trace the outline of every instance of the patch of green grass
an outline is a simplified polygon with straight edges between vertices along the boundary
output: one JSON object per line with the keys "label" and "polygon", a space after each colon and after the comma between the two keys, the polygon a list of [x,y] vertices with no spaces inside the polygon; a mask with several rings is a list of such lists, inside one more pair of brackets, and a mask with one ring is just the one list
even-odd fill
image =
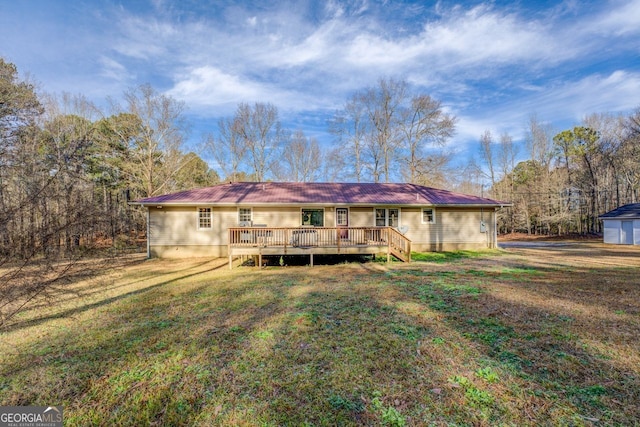
{"label": "patch of green grass", "polygon": [[543,274],[538,269],[529,267],[503,267],[499,269],[499,273],[505,275],[513,276],[528,275],[532,275],[537,276]]}
{"label": "patch of green grass", "polygon": [[465,270],[465,274],[478,277],[485,277],[487,276],[487,272],[484,270],[469,269],[471,270]]}
{"label": "patch of green grass", "polygon": [[404,323],[394,323],[389,325],[395,334],[408,340],[414,342],[420,339],[425,335],[426,331],[422,328],[411,325]]}
{"label": "patch of green grass", "polygon": [[490,368],[492,367],[485,367],[483,368],[479,368],[475,373],[477,377],[481,378],[490,383],[495,383],[499,381],[499,377],[497,373]]}
{"label": "patch of green grass", "polygon": [[477,388],[466,376],[457,375],[450,378],[449,381],[459,385],[464,390],[464,394],[470,406],[481,409],[488,407],[494,402],[493,396],[487,391]]}
{"label": "patch of green grass", "polygon": [[361,412],[364,410],[364,405],[360,400],[354,399],[345,398],[339,395],[333,394],[328,398],[329,405],[330,404],[332,409],[339,410]]}
{"label": "patch of green grass", "polygon": [[406,426],[406,419],[397,409],[392,406],[385,406],[382,399],[382,394],[378,390],[374,391],[374,396],[371,401],[372,408],[380,414],[381,425],[395,427],[402,427]]}
{"label": "patch of green grass", "polygon": [[499,251],[493,251],[487,250],[483,251],[457,250],[458,251],[440,252],[412,252],[411,259],[416,262],[429,262],[442,263],[472,258],[476,258],[481,256],[494,255],[498,255]]}
{"label": "patch of green grass", "polygon": [[467,335],[480,341],[492,347],[496,348],[506,341],[510,340],[514,335],[514,331],[512,327],[504,325],[501,322],[491,318],[485,318],[475,319],[471,318],[467,320],[467,324],[471,327]]}
{"label": "patch of green grass", "polygon": [[[522,264],[517,273],[531,278],[531,283],[510,285],[496,269],[494,260],[472,259],[450,257],[451,264],[347,265],[264,269],[245,268],[212,270],[206,262],[170,261],[143,263],[122,273],[109,289],[95,288],[90,300],[81,299],[41,317],[37,311],[25,313],[17,326],[3,331],[0,341],[0,401],[9,406],[55,402],[64,406],[66,425],[97,425],[108,419],[115,425],[342,425],[588,425],[587,417],[600,419],[603,425],[632,425],[640,416],[637,398],[640,380],[634,373],[637,348],[628,341],[640,328],[638,316],[615,315],[616,299],[593,323],[587,308],[601,306],[608,294],[571,292],[580,281],[558,269],[531,274],[522,258],[508,260]],[[589,277],[596,281],[606,279],[614,295],[633,295],[635,271],[624,271],[618,280],[614,270],[598,270]],[[579,301],[584,312],[569,311],[562,301]],[[535,295],[543,287],[545,299]],[[562,286],[548,285],[551,278]]]}
{"label": "patch of green grass", "polygon": [[488,391],[482,390],[474,387],[470,387],[465,390],[465,396],[469,402],[472,407],[483,409],[492,405],[495,399]]}
{"label": "patch of green grass", "polygon": [[604,409],[605,407],[601,398],[608,394],[607,389],[601,385],[593,385],[586,387],[570,387],[567,389],[567,393],[583,406],[591,408],[597,408]]}
{"label": "patch of green grass", "polygon": [[440,288],[449,294],[455,296],[460,296],[465,295],[476,296],[482,293],[482,291],[479,287],[465,284],[445,283],[447,284],[441,284]]}

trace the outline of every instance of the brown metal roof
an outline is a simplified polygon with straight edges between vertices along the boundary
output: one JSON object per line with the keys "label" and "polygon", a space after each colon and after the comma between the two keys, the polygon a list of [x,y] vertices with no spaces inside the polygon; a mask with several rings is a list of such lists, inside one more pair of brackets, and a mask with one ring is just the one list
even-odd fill
{"label": "brown metal roof", "polygon": [[158,205],[173,204],[177,205],[198,204],[237,205],[284,204],[288,205],[317,204],[344,205],[468,205],[499,206],[510,205],[509,203],[412,184],[400,183],[307,183],[273,182],[258,183],[254,182],[237,182],[141,199],[136,202],[143,205]]}

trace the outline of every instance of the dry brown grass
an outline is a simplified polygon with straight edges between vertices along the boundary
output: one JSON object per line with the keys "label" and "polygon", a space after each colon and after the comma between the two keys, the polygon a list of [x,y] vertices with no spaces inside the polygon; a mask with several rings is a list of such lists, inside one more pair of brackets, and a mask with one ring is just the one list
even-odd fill
{"label": "dry brown grass", "polygon": [[133,424],[208,425],[514,425],[633,425],[640,417],[640,310],[640,249],[585,242],[563,246],[521,248],[482,254],[446,254],[436,262],[345,264],[330,266],[255,269],[245,266],[229,271],[222,260],[146,261],[133,257],[95,281],[69,285],[82,297],[65,297],[58,306],[40,305],[20,315],[0,336],[0,401],[4,404],[63,404],[68,425]]}

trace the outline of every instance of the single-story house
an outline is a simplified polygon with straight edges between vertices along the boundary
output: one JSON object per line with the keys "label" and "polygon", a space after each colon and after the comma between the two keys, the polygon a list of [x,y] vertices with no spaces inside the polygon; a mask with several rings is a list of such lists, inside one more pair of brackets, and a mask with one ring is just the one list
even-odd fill
{"label": "single-story house", "polygon": [[640,203],[634,204],[627,204],[604,214],[598,217],[603,221],[603,233],[604,243],[617,244],[640,245]]}
{"label": "single-story house", "polygon": [[342,183],[234,182],[170,194],[145,198],[134,202],[148,209],[148,257],[180,257],[258,255],[310,254],[322,254],[374,253],[383,251],[406,260],[411,251],[444,251],[496,247],[496,211],[509,203],[412,184],[400,183]]}

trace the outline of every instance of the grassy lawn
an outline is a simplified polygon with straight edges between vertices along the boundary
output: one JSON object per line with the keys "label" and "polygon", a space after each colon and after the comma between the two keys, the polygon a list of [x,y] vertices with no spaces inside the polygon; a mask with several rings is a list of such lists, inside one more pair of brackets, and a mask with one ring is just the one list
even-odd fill
{"label": "grassy lawn", "polygon": [[56,296],[56,305],[46,300],[13,320],[0,334],[0,405],[64,405],[66,425],[384,425],[634,425],[640,418],[640,252],[601,254],[602,263],[593,263],[594,251],[543,250],[415,255],[413,264],[357,263],[313,267],[239,267],[230,272],[222,260],[144,260],[133,257],[120,260],[121,265],[93,280],[71,284]]}

